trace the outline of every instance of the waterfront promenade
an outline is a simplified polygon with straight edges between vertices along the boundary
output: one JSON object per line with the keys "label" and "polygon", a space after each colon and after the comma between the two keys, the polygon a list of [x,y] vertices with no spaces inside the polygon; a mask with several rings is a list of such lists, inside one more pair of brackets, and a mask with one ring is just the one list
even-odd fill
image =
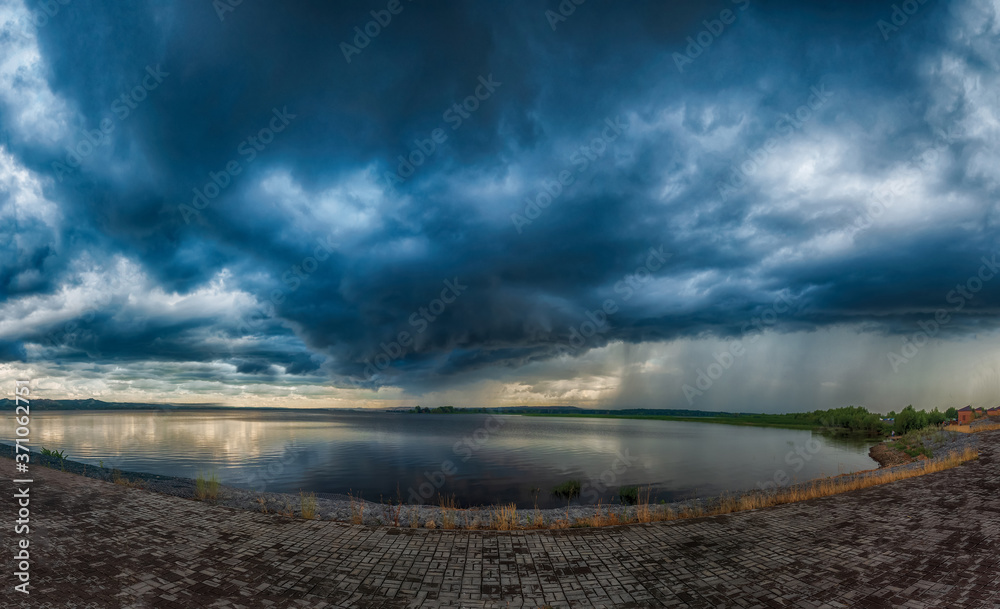
{"label": "waterfront promenade", "polygon": [[[0,607],[188,608],[327,607],[804,607],[1000,608],[1000,465],[996,457],[1000,431],[982,435],[979,460],[951,470],[833,497],[725,516],[611,528],[504,532],[378,528],[296,519],[225,508],[129,488],[36,466],[31,493],[31,595],[13,591],[11,534],[16,507],[12,491],[2,493],[4,572]],[[0,459],[0,471],[9,490],[14,473],[13,460]]]}

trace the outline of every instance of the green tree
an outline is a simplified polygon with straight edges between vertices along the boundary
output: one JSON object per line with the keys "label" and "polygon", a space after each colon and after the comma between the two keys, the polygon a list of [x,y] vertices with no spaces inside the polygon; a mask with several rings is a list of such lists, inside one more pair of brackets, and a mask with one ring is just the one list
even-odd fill
{"label": "green tree", "polygon": [[945,416],[947,420],[957,419],[957,409],[953,407],[949,407],[945,412]]}
{"label": "green tree", "polygon": [[899,413],[895,418],[894,429],[896,433],[901,435],[907,433],[908,431],[920,429],[928,425],[928,414],[922,411],[916,411],[911,404],[909,405]]}
{"label": "green tree", "polygon": [[928,415],[928,423],[931,425],[939,425],[944,422],[945,422],[946,418],[945,414],[941,413],[938,408],[935,407]]}

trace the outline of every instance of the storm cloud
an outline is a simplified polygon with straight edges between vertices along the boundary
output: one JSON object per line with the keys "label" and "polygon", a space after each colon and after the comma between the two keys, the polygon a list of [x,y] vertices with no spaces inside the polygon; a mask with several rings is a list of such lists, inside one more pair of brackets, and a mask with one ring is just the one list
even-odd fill
{"label": "storm cloud", "polygon": [[[25,367],[63,380],[53,388],[77,395],[102,376],[109,395],[142,384],[153,399],[216,394],[368,400],[375,397],[523,401],[688,408],[682,389],[731,341],[761,335],[789,365],[762,369],[757,354],[726,382],[732,390],[781,376],[785,405],[806,400],[826,380],[794,365],[826,335],[838,361],[869,361],[865,379],[843,372],[859,390],[829,400],[877,399],[875,377],[917,368],[930,351],[996,337],[1000,142],[997,7],[981,0],[927,3],[729,1],[712,3],[506,2],[239,3],[182,1],[149,5],[4,0],[0,5],[0,356],[6,375]],[[920,357],[906,357],[901,348],[926,338]],[[723,408],[732,394],[719,391],[706,407]],[[750,406],[775,403],[772,385]],[[789,390],[786,376],[804,379]]]}

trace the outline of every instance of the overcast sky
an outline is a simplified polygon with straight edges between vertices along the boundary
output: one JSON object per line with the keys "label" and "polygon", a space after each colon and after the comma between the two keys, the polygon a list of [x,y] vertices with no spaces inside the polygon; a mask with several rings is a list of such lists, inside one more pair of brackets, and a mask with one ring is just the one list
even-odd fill
{"label": "overcast sky", "polygon": [[1000,7],[984,0],[881,2],[507,2],[206,2],[109,3],[84,0],[0,0],[0,381],[33,378],[37,397],[298,406],[514,405],[525,404],[781,411],[861,405],[880,410],[995,404],[1000,400],[997,321],[998,186],[1000,182]]}

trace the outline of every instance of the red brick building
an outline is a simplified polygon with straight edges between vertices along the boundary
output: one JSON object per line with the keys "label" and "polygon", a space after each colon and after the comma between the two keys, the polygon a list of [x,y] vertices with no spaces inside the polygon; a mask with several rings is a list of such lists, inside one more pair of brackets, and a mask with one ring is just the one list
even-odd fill
{"label": "red brick building", "polygon": [[1000,416],[1000,406],[999,406],[987,410],[987,415],[990,416]]}
{"label": "red brick building", "polygon": [[958,424],[967,424],[971,423],[974,417],[974,412],[971,405],[958,410],[957,412],[958,416]]}

